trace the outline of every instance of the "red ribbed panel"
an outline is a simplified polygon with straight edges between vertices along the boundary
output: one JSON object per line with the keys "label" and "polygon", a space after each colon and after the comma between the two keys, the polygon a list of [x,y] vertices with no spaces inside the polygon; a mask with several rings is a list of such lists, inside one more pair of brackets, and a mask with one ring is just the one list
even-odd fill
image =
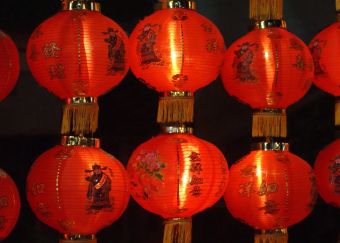
{"label": "red ribbed panel", "polygon": [[85,10],[74,10],[70,11],[62,11],[48,19],[35,29],[29,40],[27,51],[27,60],[31,71],[38,83],[62,99],[73,97],[85,97],[92,96],[97,97],[107,92],[121,81],[128,71],[128,66],[127,43],[128,39],[124,31],[112,20],[97,12]]}
{"label": "red ribbed panel", "polygon": [[130,37],[130,63],[131,69],[137,78],[141,79],[148,85],[160,92],[171,91],[194,91],[207,85],[217,78],[222,64],[225,49],[223,38],[216,26],[210,21],[195,11],[183,9],[167,9],[157,11],[140,22],[133,31]]}
{"label": "red ribbed panel", "polygon": [[119,161],[112,156],[100,149],[76,146],[63,146],[59,145],[43,153],[33,164],[28,176],[27,183],[27,196],[29,204],[39,220],[43,222],[63,234],[94,234],[101,229],[111,224],[120,217],[126,208],[129,200],[128,180],[126,171]]}
{"label": "red ribbed panel", "polygon": [[232,44],[228,50],[222,72],[222,78],[225,89],[231,95],[254,108],[284,108],[296,102],[305,95],[311,85],[313,74],[313,61],[307,46],[297,37],[283,28],[267,28],[253,30]]}
{"label": "red ribbed panel", "polygon": [[180,134],[169,134],[165,135],[160,135],[142,144],[135,150],[130,159],[128,165],[128,170],[131,180],[131,193],[134,199],[145,209],[166,218],[189,217],[211,206],[220,199],[224,192],[228,177],[228,169],[226,161],[222,153],[212,144],[198,138],[192,135]]}
{"label": "red ribbed panel", "polygon": [[231,167],[229,183],[225,195],[226,204],[228,209],[235,218],[257,229],[266,230],[281,228],[286,228],[304,219],[311,211],[314,205],[317,194],[315,184],[315,178],[311,167],[305,161],[291,153],[287,152],[261,151],[253,151]]}

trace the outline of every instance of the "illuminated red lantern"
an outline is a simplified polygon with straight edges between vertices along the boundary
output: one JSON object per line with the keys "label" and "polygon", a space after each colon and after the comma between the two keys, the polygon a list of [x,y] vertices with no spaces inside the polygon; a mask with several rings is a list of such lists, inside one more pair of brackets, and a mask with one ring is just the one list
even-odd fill
{"label": "illuminated red lantern", "polygon": [[340,207],[340,139],[336,139],[335,141],[330,144],[318,154],[318,156],[314,165],[314,170],[315,172],[318,191],[322,198],[328,203],[336,207]]}
{"label": "illuminated red lantern", "polygon": [[0,30],[0,101],[7,97],[14,87],[18,78],[19,74],[20,65],[19,60],[19,56],[18,51],[14,43],[10,37]]}
{"label": "illuminated red lantern", "polygon": [[80,242],[96,243],[95,235],[99,230],[110,225],[120,217],[126,208],[129,200],[128,180],[126,171],[120,162],[112,156],[99,148],[97,140],[73,137],[66,137],[62,145],[58,145],[44,153],[38,158],[32,166],[27,179],[27,198],[29,203],[37,218],[46,224],[60,232],[65,237],[59,242],[67,243],[71,240],[84,240]]}
{"label": "illuminated red lantern", "polygon": [[97,129],[98,115],[97,97],[107,92],[119,83],[124,77],[128,70],[128,63],[127,46],[128,37],[118,24],[101,14],[99,10],[99,4],[89,0],[64,0],[64,9],[38,26],[30,37],[27,49],[27,60],[32,74],[39,83],[60,98],[66,101],[62,127],[62,133],[67,134],[72,130],[76,135],[92,133]]}
{"label": "illuminated red lantern", "polygon": [[163,243],[179,242],[186,243],[191,241],[191,216],[212,206],[223,194],[226,186],[228,175],[228,169],[226,161],[222,153],[212,144],[198,138],[193,135],[178,130],[171,134],[162,134],[155,137],[140,145],[133,153],[128,163],[127,169],[130,176],[131,184],[130,188],[132,197],[146,210],[159,215],[165,218],[165,227]]}
{"label": "illuminated red lantern", "polygon": [[16,186],[14,182],[8,174],[4,171],[0,169],[0,241],[4,240],[11,232],[16,224],[20,213],[20,199],[18,191]]}
{"label": "illuminated red lantern", "polygon": [[286,118],[285,109],[290,105],[296,102],[305,95],[311,85],[313,74],[313,61],[307,46],[297,37],[293,34],[287,31],[285,23],[282,19],[282,0],[250,0],[250,19],[256,23],[254,29],[231,45],[227,52],[224,65],[221,73],[224,86],[227,92],[241,101],[249,105],[255,110],[253,116],[253,128],[252,133],[253,137],[286,137]]}
{"label": "illuminated red lantern", "polygon": [[[287,151],[287,145],[276,143],[264,143],[265,146],[260,150],[254,150],[231,167],[229,181],[225,194],[225,199],[227,207],[231,214],[237,219],[251,226],[256,229],[266,231],[256,236],[255,242],[287,242],[288,235],[279,233],[281,229],[286,228],[301,221],[312,211],[317,195],[315,184],[315,178],[312,169],[309,164],[297,156]],[[272,237],[277,239],[283,238],[283,241],[264,241]],[[274,234],[266,234],[270,231],[274,232]]]}
{"label": "illuminated red lantern", "polygon": [[195,11],[196,5],[194,1],[180,0],[175,1],[171,0],[160,0],[159,6],[161,10],[159,10],[142,20],[135,28],[130,37],[130,67],[135,76],[143,81],[150,87],[161,93],[158,111],[158,122],[162,123],[167,122],[193,122],[193,93],[198,89],[207,85],[217,78],[223,61],[225,47],[223,38],[216,26],[206,18]]}

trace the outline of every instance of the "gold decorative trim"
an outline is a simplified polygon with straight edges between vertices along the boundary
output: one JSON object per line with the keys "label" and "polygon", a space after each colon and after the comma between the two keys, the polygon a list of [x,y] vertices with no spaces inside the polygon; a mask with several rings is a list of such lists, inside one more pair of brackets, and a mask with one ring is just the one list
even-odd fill
{"label": "gold decorative trim", "polygon": [[61,144],[64,146],[78,146],[89,147],[100,148],[100,140],[95,138],[88,138],[81,136],[63,136],[61,140]]}
{"label": "gold decorative trim", "polygon": [[289,151],[289,143],[281,142],[260,142],[252,144],[251,149],[251,150],[255,151],[253,150],[273,151]]}
{"label": "gold decorative trim", "polygon": [[177,8],[181,8],[193,10],[197,10],[197,4],[195,1],[191,0],[160,0],[160,2],[156,3],[154,8],[156,9],[154,10],[172,9]]}
{"label": "gold decorative trim", "polygon": [[66,104],[93,104],[97,103],[97,98],[95,97],[71,97],[73,98],[69,98],[66,100]]}
{"label": "gold decorative trim", "polygon": [[193,129],[192,127],[188,127],[184,125],[175,126],[167,125],[163,125],[165,126],[161,126],[161,132],[164,134],[193,134]]}
{"label": "gold decorative trim", "polygon": [[95,2],[92,0],[62,0],[62,10],[86,10],[100,12],[101,10],[101,8],[100,3],[96,2]]}
{"label": "gold decorative trim", "polygon": [[287,28],[287,25],[285,20],[284,20],[278,19],[280,20],[272,20],[254,21],[252,24],[253,27],[254,25],[254,29],[263,29],[275,27],[282,28]]}
{"label": "gold decorative trim", "polygon": [[193,92],[183,91],[166,91],[168,92],[164,92],[160,93],[160,97],[190,97],[194,96],[194,93]]}
{"label": "gold decorative trim", "polygon": [[192,218],[188,217],[186,218],[168,218],[164,220],[164,224],[170,223],[185,222],[192,222]]}

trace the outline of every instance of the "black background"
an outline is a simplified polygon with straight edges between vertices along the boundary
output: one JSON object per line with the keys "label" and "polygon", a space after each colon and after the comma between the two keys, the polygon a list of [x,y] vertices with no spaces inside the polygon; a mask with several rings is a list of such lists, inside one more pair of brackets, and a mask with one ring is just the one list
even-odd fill
{"label": "black background", "polygon": [[[22,210],[17,226],[4,243],[51,243],[58,242],[58,233],[37,220],[31,211],[25,198],[25,179],[31,165],[40,154],[59,143],[59,131],[62,102],[37,84],[30,74],[24,57],[28,38],[36,26],[59,10],[60,4],[58,0],[11,1],[1,1],[0,10],[0,28],[13,38],[19,49],[21,57],[21,72],[16,88],[7,99],[0,103],[0,167],[4,169],[11,175],[18,185],[22,200]],[[100,127],[97,134],[102,140],[102,148],[115,156],[125,164],[135,147],[158,133],[158,126],[155,119],[158,96],[156,92],[148,89],[129,73],[120,85],[99,99],[100,109]],[[251,140],[251,111],[249,107],[239,103],[225,92],[219,79],[196,93],[195,114],[195,134],[200,137],[217,145],[224,153],[230,166],[242,156],[248,153]],[[318,151],[333,140],[333,116],[334,98],[313,86],[306,96],[288,109],[288,126],[291,151],[313,164]],[[161,218],[144,210],[131,199],[128,209],[120,219],[111,226],[98,233],[98,242],[151,243],[162,241],[163,227]],[[253,229],[233,219],[221,200],[213,207],[193,217],[193,243],[212,243],[225,242],[236,243],[253,241]],[[285,0],[284,5],[284,14],[289,30],[308,43],[315,34],[335,20],[335,0]],[[290,243],[335,243],[340,230],[340,210],[326,204],[319,198],[314,211],[302,222],[290,228]],[[227,46],[248,31],[248,0],[198,0],[199,11],[214,22],[223,34]],[[127,1],[105,0],[101,1],[103,13],[116,21],[129,33],[141,18],[152,13],[154,0],[133,0]]]}

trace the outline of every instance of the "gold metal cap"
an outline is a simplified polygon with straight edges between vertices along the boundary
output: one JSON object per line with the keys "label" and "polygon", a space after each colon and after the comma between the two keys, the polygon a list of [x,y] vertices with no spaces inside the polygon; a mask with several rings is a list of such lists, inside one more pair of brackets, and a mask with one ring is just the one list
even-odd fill
{"label": "gold metal cap", "polygon": [[269,142],[260,142],[252,144],[251,149],[251,150],[255,151],[253,150],[273,151],[289,151],[289,143],[281,142],[276,142],[273,141]]}
{"label": "gold metal cap", "polygon": [[66,104],[90,104],[97,103],[97,98],[95,97],[71,97],[73,98],[69,98],[66,100]]}
{"label": "gold metal cap", "polygon": [[160,97],[190,97],[194,96],[194,93],[193,92],[185,91],[166,91],[168,92],[164,92],[160,93]]}
{"label": "gold metal cap", "polygon": [[276,19],[278,20],[270,20],[256,21],[252,21],[254,22],[250,25],[254,27],[254,29],[263,29],[275,27],[280,28],[287,28],[286,21],[281,19]]}
{"label": "gold metal cap", "polygon": [[186,9],[195,10],[197,9],[197,4],[195,1],[191,0],[160,0],[159,2],[155,4],[155,10],[169,9],[178,8],[182,8]]}
{"label": "gold metal cap", "polygon": [[95,138],[88,138],[81,136],[63,136],[61,140],[61,144],[65,146],[78,146],[89,147],[100,148],[100,140]]}
{"label": "gold metal cap", "polygon": [[193,129],[194,128],[183,125],[177,125],[179,126],[173,125],[165,125],[161,126],[161,132],[164,134],[193,134]]}
{"label": "gold metal cap", "polygon": [[62,10],[86,10],[100,12],[101,10],[100,4],[97,2],[92,1],[94,0],[62,0]]}

